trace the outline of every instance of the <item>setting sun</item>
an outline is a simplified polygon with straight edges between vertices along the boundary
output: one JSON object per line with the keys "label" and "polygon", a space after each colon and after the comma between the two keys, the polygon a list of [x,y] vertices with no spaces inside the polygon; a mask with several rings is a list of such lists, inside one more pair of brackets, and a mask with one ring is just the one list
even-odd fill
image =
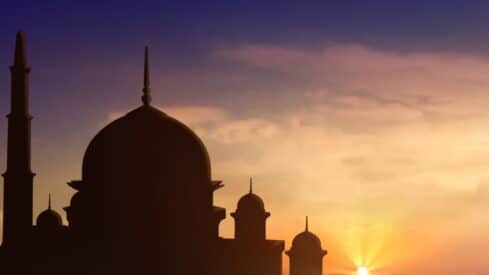
{"label": "setting sun", "polygon": [[357,273],[359,275],[369,275],[369,271],[366,267],[362,266],[360,266],[359,268],[358,266]]}

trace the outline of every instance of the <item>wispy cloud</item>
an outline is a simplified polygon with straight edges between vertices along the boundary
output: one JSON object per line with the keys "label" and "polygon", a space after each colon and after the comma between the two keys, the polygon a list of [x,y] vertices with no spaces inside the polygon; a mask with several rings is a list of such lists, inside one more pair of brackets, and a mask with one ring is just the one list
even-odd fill
{"label": "wispy cloud", "polygon": [[[247,177],[254,176],[256,185],[254,190],[264,198],[272,216],[268,224],[270,237],[289,240],[303,228],[303,215],[311,216],[311,229],[320,235],[330,253],[327,257],[328,269],[347,270],[362,261],[388,272],[442,272],[464,269],[475,273],[489,268],[483,257],[488,241],[489,222],[482,218],[489,208],[488,176],[489,164],[489,113],[487,92],[489,85],[489,58],[453,52],[392,52],[355,45],[332,44],[314,49],[269,45],[247,45],[222,46],[209,55],[212,63],[201,70],[153,72],[153,86],[197,96],[168,105],[157,101],[159,94],[155,93],[155,105],[192,127],[204,141],[210,152],[214,178],[223,180],[227,187],[216,193],[216,203],[232,210],[238,199],[247,189]],[[65,159],[54,160],[50,167],[68,164],[70,173],[51,168],[50,173],[39,171],[38,181],[51,182],[53,178],[61,182],[76,178],[83,149],[76,138],[76,147],[67,145],[52,151],[74,148]],[[89,131],[94,131],[126,112],[124,102],[94,119]],[[222,234],[231,236],[233,224],[230,218],[223,222]],[[94,133],[87,131],[82,134],[88,137]],[[134,91],[127,91],[134,101]],[[128,84],[120,82],[121,90]],[[67,192],[62,199],[70,198]]]}
{"label": "wispy cloud", "polygon": [[[489,134],[487,103],[489,61],[486,57],[450,52],[388,52],[355,45],[333,44],[318,50],[285,47],[270,45],[245,45],[221,48],[213,53],[214,58],[234,63],[238,67],[250,67],[272,76],[268,87],[281,87],[286,83],[307,81],[311,84],[304,88],[296,87],[281,93],[272,90],[263,92],[262,101],[286,100],[283,109],[254,108],[252,114],[225,110],[226,119],[204,126],[195,124],[213,154],[215,174],[234,181],[237,175],[254,174],[263,181],[263,192],[272,196],[270,207],[280,222],[293,223],[305,213],[315,216],[318,224],[317,230],[326,237],[337,253],[329,257],[338,266],[348,266],[348,260],[367,253],[363,247],[368,244],[371,250],[372,265],[393,270],[433,271],[448,270],[482,270],[487,267],[479,257],[474,257],[475,251],[483,255],[485,239],[481,241],[476,238],[489,228],[489,222],[480,220],[489,207],[486,188],[489,148],[486,138]],[[293,229],[281,229],[277,234],[293,235]],[[446,255],[443,261],[436,261],[437,255]],[[406,251],[391,255],[402,246]],[[287,208],[287,215],[278,213]]]}

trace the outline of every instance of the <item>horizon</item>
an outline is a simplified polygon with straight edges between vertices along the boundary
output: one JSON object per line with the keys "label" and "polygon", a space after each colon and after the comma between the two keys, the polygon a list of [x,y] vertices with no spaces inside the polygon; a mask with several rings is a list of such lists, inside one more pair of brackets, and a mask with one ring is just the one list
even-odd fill
{"label": "horizon", "polygon": [[[26,33],[28,63],[31,68],[30,99],[32,122],[32,167],[36,174],[34,188],[34,218],[47,207],[48,193],[52,194],[52,207],[62,214],[74,192],[65,183],[81,178],[82,158],[90,140],[107,124],[141,105],[144,46],[149,46],[153,105],[189,126],[204,141],[211,159],[213,180],[223,180],[224,187],[215,193],[215,203],[226,208],[227,215],[220,228],[220,236],[232,238],[234,225],[229,213],[234,211],[239,198],[248,192],[248,178],[253,177],[253,191],[262,197],[271,216],[267,222],[267,237],[284,240],[288,250],[294,236],[304,230],[304,217],[309,216],[309,229],[319,236],[328,254],[324,259],[324,274],[355,272],[358,266],[367,266],[372,274],[488,274],[489,266],[484,252],[489,245],[489,178],[486,174],[489,164],[489,34],[483,26],[489,25],[487,2],[447,1],[443,4],[418,1],[395,3],[384,1],[368,4],[351,1],[304,5],[285,2],[278,4],[234,1],[202,4],[197,2],[153,1],[137,4],[124,1],[109,1],[74,3],[19,1],[0,10],[0,99],[0,114],[9,113],[10,83],[8,68],[12,65],[16,32],[20,29]],[[5,172],[7,118],[0,120],[0,171]],[[288,274],[288,261],[284,256],[284,272]]]}

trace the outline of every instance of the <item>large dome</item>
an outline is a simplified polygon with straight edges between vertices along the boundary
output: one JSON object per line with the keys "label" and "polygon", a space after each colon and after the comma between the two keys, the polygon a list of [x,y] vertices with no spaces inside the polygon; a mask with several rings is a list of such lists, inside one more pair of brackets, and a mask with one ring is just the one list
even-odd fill
{"label": "large dome", "polygon": [[[219,218],[224,214],[213,206],[213,191],[221,186],[218,182],[212,182],[209,155],[201,140],[190,128],[151,105],[151,97],[149,85],[148,52],[146,47],[145,54],[145,67],[142,105],[106,126],[92,139],[84,155],[81,180],[69,184],[77,191],[67,209],[70,229],[78,234],[88,247],[95,246],[105,257],[97,257],[104,260],[107,255],[115,264],[113,274],[130,273],[160,274],[157,270],[179,270],[186,274],[196,273],[201,266],[200,262],[189,267],[183,259],[199,259],[211,241],[217,239]],[[153,272],[141,272],[141,267]],[[193,269],[187,273],[185,269]]]}
{"label": "large dome", "polygon": [[146,48],[145,55],[145,69],[142,101],[143,105],[110,123],[95,136],[87,147],[83,161],[81,181],[71,186],[80,191],[70,210],[70,217],[75,221],[96,227],[103,226],[108,230],[123,226],[126,230],[134,230],[138,227],[150,227],[156,231],[169,226],[162,221],[169,219],[176,223],[185,218],[191,221],[198,221],[189,217],[201,214],[212,209],[212,193],[216,188],[211,179],[211,170],[208,152],[200,139],[190,128],[151,105],[151,97],[149,85],[148,57]]}
{"label": "large dome", "polygon": [[117,186],[118,182],[113,182],[115,175],[124,175],[124,182],[131,176],[140,179],[151,175],[152,181],[158,181],[162,184],[175,184],[177,179],[178,184],[211,184],[211,173],[208,153],[202,142],[194,132],[182,123],[149,105],[143,105],[111,123],[100,131],[89,144],[84,157],[82,174],[84,183],[88,185],[92,184],[105,184]]}

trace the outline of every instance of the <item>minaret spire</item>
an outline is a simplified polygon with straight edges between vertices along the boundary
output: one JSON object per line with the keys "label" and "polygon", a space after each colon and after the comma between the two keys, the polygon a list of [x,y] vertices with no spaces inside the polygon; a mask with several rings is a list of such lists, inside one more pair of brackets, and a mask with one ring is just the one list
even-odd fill
{"label": "minaret spire", "polygon": [[253,181],[252,177],[250,177],[249,184],[249,193],[252,194],[253,192]]}
{"label": "minaret spire", "polygon": [[19,31],[16,36],[16,44],[14,58],[14,66],[16,65],[25,68],[27,68],[27,62],[25,44],[25,39],[24,35],[22,31]]}
{"label": "minaret spire", "polygon": [[149,67],[149,49],[147,45],[145,48],[144,67],[144,85],[142,90],[143,92],[142,101],[144,105],[145,106],[149,106],[151,102],[151,93],[150,86]]}
{"label": "minaret spire", "polygon": [[13,65],[10,67],[11,77],[11,109],[8,115],[7,160],[6,165],[6,171],[3,175],[4,179],[4,199],[3,240],[4,244],[15,243],[17,239],[22,239],[32,228],[33,205],[32,201],[33,193],[33,180],[34,174],[31,170],[31,121],[32,117],[29,113],[29,85],[28,85],[30,69],[27,64],[25,38],[23,33],[19,31],[16,36],[16,41]]}
{"label": "minaret spire", "polygon": [[51,210],[51,193],[49,193],[48,198],[48,210]]}
{"label": "minaret spire", "polygon": [[308,220],[308,216],[306,216],[305,219],[305,232],[308,232],[309,231]]}
{"label": "minaret spire", "polygon": [[10,67],[11,75],[11,111],[10,115],[21,116],[25,116],[30,117],[29,113],[28,92],[28,75],[30,71],[27,62],[25,41],[25,37],[22,31],[19,31],[16,36],[16,41],[13,65]]}

